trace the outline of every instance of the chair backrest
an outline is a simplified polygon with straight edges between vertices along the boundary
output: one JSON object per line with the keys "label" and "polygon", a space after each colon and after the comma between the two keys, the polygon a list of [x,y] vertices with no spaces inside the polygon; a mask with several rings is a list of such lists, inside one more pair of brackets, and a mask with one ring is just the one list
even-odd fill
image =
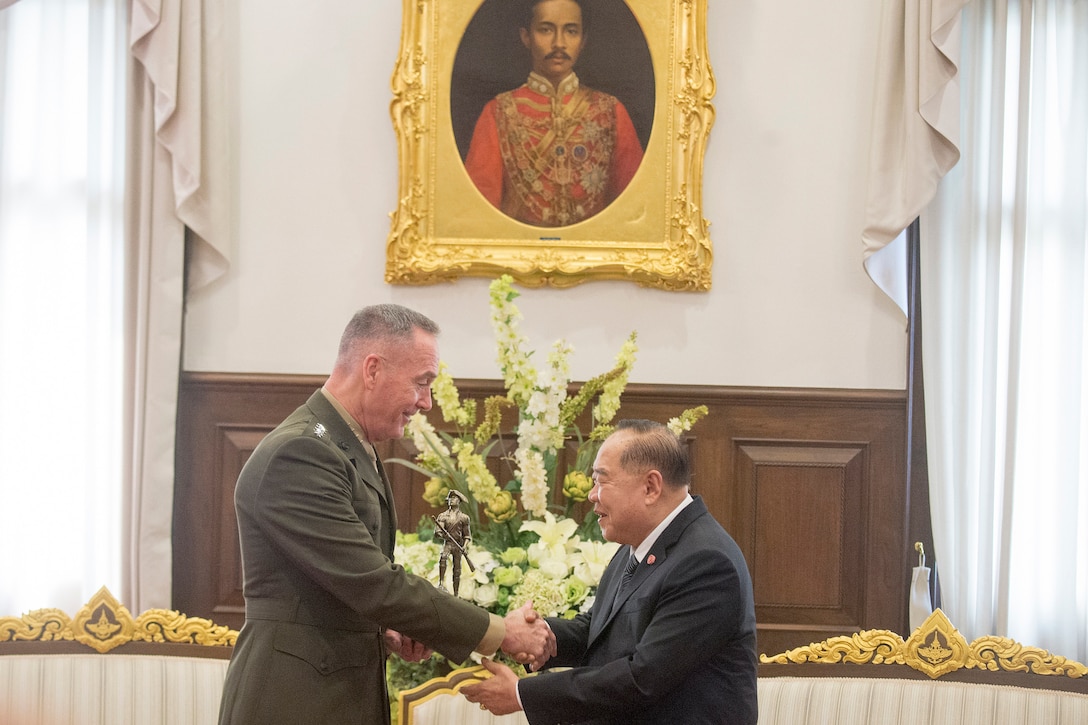
{"label": "chair backrest", "polygon": [[216,721],[226,669],[238,632],[201,618],[189,617],[172,610],[150,609],[134,618],[104,586],[72,617],[57,609],[39,609],[18,617],[0,617],[0,721],[6,725],[73,722],[108,725],[159,723],[166,725],[195,725]]}
{"label": "chair backrest", "polygon": [[524,713],[519,712],[503,716],[496,716],[469,702],[459,694],[461,688],[488,675],[485,667],[475,666],[456,670],[444,677],[432,679],[414,688],[402,691],[398,696],[399,710],[399,725],[447,725],[452,722],[464,725],[527,725]]}
{"label": "chair backrest", "polygon": [[914,725],[921,722],[943,725],[1014,723],[1018,725],[1081,725],[1088,722],[1088,669],[1084,665],[1002,637],[984,636],[968,644],[939,608],[906,639],[887,630],[871,630],[832,638],[772,656],[760,655],[759,690],[760,724],[789,722],[793,725],[809,725],[835,722],[841,725]]}
{"label": "chair backrest", "polygon": [[874,676],[932,679],[997,684],[1088,693],[1088,666],[1003,637],[985,636],[968,643],[939,607],[905,640],[898,634],[885,630],[869,630],[832,638],[771,656],[760,654],[760,677],[789,676],[850,676],[848,669],[826,665],[875,665],[885,670]]}

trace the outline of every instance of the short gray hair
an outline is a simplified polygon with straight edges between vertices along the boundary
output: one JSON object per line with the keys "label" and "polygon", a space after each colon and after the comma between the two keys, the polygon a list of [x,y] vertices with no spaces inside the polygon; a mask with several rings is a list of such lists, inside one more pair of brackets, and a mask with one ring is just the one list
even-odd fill
{"label": "short gray hair", "polygon": [[432,335],[438,335],[441,329],[434,321],[421,313],[397,304],[387,303],[365,307],[354,314],[342,334],[337,355],[342,357],[352,354],[359,342],[385,339],[401,341],[411,339],[417,329]]}

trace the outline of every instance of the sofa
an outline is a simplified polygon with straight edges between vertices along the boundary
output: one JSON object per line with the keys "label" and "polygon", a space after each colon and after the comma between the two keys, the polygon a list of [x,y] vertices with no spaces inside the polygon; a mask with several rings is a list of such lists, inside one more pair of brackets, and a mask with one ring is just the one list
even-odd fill
{"label": "sofa", "polygon": [[[1083,725],[1088,723],[1088,669],[1083,664],[1001,637],[983,637],[968,643],[939,608],[906,639],[887,630],[871,630],[832,638],[775,655],[761,655],[758,675],[759,725]],[[457,694],[462,686],[487,673],[480,667],[462,669],[399,694],[400,725],[521,725],[527,722],[522,713],[495,718]]]}
{"label": "sofa", "polygon": [[172,610],[150,609],[134,617],[103,587],[72,617],[57,609],[39,609],[19,617],[0,617],[0,722],[4,725],[206,725],[216,722],[224,677],[238,632],[205,619],[189,617]]}
{"label": "sofa", "polygon": [[[1088,722],[1088,666],[1001,637],[982,637],[968,644],[939,608],[906,639],[887,630],[871,630],[832,638],[774,655],[759,656],[759,725],[1082,725]],[[216,722],[223,681],[237,632],[205,620],[162,609],[150,609],[134,618],[104,587],[71,618],[57,609],[40,609],[19,617],[0,617],[0,724],[9,725],[206,725]],[[499,718],[482,711],[457,694],[465,684],[487,674],[481,667],[465,668],[399,694],[399,725],[519,725],[527,722],[521,712]]]}

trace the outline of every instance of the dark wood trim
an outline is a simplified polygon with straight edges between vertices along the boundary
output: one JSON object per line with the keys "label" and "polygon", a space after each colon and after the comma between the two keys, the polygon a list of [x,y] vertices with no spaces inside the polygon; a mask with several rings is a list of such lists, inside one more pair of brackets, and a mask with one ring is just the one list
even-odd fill
{"label": "dark wood trim", "polygon": [[930,581],[933,607],[939,607],[940,603],[930,503],[922,347],[922,311],[919,291],[920,273],[919,244],[920,227],[917,218],[907,230],[908,254],[908,286],[910,313],[908,323],[908,382],[907,386],[908,446],[908,493],[907,528],[910,542],[920,542],[926,555],[926,563],[932,570]]}
{"label": "dark wood trim", "polygon": [[[624,395],[620,417],[666,420],[692,405],[707,404],[711,414],[686,437],[694,458],[695,492],[703,496],[711,512],[736,538],[750,564],[755,587],[761,651],[776,652],[865,628],[905,632],[912,545],[909,539],[907,401],[906,391],[772,388],[630,384]],[[233,509],[233,485],[239,470],[258,441],[324,382],[324,376],[204,373],[184,373],[180,382],[174,518],[174,608],[237,628],[242,620],[241,570]],[[395,464],[388,466],[402,528],[412,529],[421,516],[434,512],[422,500],[423,477]],[[458,379],[461,396],[480,398],[504,392],[500,380]],[[377,446],[383,459],[413,457],[410,442],[401,439]],[[444,427],[440,416],[432,411],[435,426]]]}

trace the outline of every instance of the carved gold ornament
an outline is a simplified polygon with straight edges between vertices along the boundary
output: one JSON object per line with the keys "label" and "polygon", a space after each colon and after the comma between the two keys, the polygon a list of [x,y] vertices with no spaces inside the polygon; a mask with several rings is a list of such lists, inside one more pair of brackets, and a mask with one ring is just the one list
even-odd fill
{"label": "carved gold ornament", "polygon": [[[640,167],[627,188],[601,212],[569,226],[539,227],[519,222],[492,206],[477,190],[465,168],[455,137],[451,107],[452,71],[460,40],[484,0],[404,0],[400,51],[392,78],[391,118],[398,138],[399,186],[387,244],[386,282],[393,284],[429,284],[470,276],[496,277],[509,272],[521,285],[569,287],[589,279],[617,279],[668,290],[705,291],[711,288],[712,247],[702,204],[703,157],[714,115],[715,82],[708,57],[706,39],[706,0],[626,0],[626,5],[643,30],[653,69],[652,125]],[[606,25],[596,25],[594,43],[608,43]]]}
{"label": "carved gold ornament", "polygon": [[1025,646],[1008,638],[993,636],[981,637],[968,644],[940,609],[936,609],[905,641],[898,634],[885,630],[869,630],[845,636],[836,637],[771,656],[760,654],[760,661],[764,663],[787,664],[819,663],[890,664],[905,664],[934,678],[962,668],[1054,675],[1078,678],[1088,675],[1088,667],[1078,662],[1054,655],[1043,649]]}
{"label": "carved gold ornament", "polygon": [[33,641],[75,641],[84,644],[102,654],[128,642],[161,642],[184,643],[211,646],[234,646],[238,632],[203,618],[189,617],[172,610],[158,609],[147,610],[134,619],[126,608],[117,601],[106,587],[102,587],[71,619],[60,609],[38,609],[19,617],[0,617],[0,642]]}

